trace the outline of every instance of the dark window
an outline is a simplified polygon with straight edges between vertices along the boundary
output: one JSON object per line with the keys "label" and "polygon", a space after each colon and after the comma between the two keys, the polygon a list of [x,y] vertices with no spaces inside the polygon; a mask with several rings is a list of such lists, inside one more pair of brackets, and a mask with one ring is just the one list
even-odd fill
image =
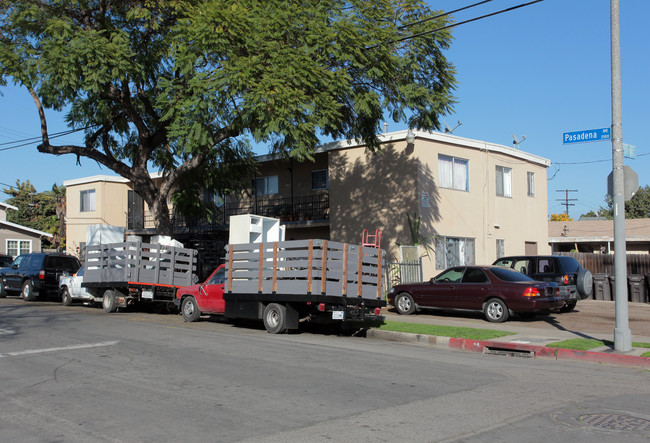
{"label": "dark window", "polygon": [[76,272],[79,267],[79,263],[76,259],[71,257],[55,256],[49,256],[47,264],[47,269],[53,269],[72,272]]}
{"label": "dark window", "polygon": [[311,172],[312,182],[312,190],[328,189],[328,170],[316,170]]}
{"label": "dark window", "polygon": [[520,273],[507,268],[494,268],[490,270],[496,277],[503,281],[511,282],[526,281],[533,281],[533,279],[527,276]]}
{"label": "dark window", "polygon": [[554,272],[553,260],[549,258],[539,258],[538,261],[537,273],[554,273],[555,271]]}
{"label": "dark window", "polygon": [[488,277],[486,275],[482,269],[468,268],[463,277],[462,283],[485,283],[489,281]]}

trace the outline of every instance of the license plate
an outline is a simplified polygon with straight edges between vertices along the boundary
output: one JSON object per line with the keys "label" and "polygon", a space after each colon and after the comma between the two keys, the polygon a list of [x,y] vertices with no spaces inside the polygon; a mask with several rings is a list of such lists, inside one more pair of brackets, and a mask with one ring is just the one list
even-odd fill
{"label": "license plate", "polygon": [[149,290],[143,290],[142,293],[142,298],[145,299],[153,299],[153,291]]}
{"label": "license plate", "polygon": [[332,319],[337,320],[343,320],[344,318],[344,311],[333,311],[332,314]]}

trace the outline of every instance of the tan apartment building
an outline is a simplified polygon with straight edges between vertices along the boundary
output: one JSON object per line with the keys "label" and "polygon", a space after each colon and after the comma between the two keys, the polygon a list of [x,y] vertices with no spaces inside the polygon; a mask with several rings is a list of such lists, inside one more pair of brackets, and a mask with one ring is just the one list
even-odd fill
{"label": "tan apartment building", "polygon": [[[420,221],[420,254],[423,258],[425,278],[431,277],[446,267],[457,264],[490,264],[500,255],[550,253],[548,241],[546,171],[551,161],[513,148],[441,133],[416,133],[413,142],[407,142],[407,130],[382,135],[382,152],[370,153],[363,144],[348,141],[328,143],[317,148],[314,163],[260,156],[258,172],[251,180],[253,191],[250,197],[208,196],[223,212],[204,229],[225,232],[229,215],[251,213],[280,218],[285,225],[287,239],[320,238],[360,244],[364,228],[372,234],[381,230],[381,247],[387,250],[389,260],[401,260],[400,245],[409,245],[411,241],[407,215]],[[126,180],[101,176],[63,182],[67,189],[68,252],[75,253],[75,247],[84,242],[87,225],[99,223],[124,226],[128,233],[145,237],[155,233],[147,219],[147,211],[128,202],[137,197]],[[83,211],[84,199],[95,189],[94,211]],[[178,225],[179,236],[192,231]]]}

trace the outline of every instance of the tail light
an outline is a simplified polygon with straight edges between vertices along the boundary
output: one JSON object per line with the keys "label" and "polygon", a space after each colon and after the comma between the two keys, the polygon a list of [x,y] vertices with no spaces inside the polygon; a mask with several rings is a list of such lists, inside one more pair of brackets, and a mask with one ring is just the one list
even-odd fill
{"label": "tail light", "polygon": [[541,295],[538,289],[534,287],[527,287],[523,294],[524,297],[534,297],[539,296]]}
{"label": "tail light", "polygon": [[563,284],[568,285],[569,283],[569,275],[564,275],[562,278],[562,280]]}
{"label": "tail light", "polygon": [[381,308],[377,307],[376,309],[375,307],[375,314],[376,316],[380,316],[381,314]]}
{"label": "tail light", "polygon": [[40,280],[44,280],[45,278],[45,272],[44,270],[40,270],[38,275]]}
{"label": "tail light", "polygon": [[325,303],[320,303],[318,306],[318,311],[323,312],[325,312],[325,305],[326,307]]}

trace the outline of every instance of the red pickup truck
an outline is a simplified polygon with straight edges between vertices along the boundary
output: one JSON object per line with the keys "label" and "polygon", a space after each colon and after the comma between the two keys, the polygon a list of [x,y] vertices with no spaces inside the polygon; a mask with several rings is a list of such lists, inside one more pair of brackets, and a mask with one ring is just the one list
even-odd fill
{"label": "red pickup truck", "polygon": [[220,265],[203,283],[182,287],[177,290],[175,304],[180,307],[184,320],[190,322],[197,321],[202,314],[216,314],[223,315],[225,312],[225,302],[223,296],[224,292],[225,272],[225,265]]}

